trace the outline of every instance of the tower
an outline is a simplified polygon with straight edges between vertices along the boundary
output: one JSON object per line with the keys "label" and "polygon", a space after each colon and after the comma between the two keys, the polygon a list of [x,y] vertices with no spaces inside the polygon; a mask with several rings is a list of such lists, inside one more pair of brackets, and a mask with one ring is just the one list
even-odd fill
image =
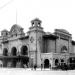
{"label": "tower", "polygon": [[31,21],[31,28],[30,26],[28,33],[29,37],[29,41],[30,53],[29,51],[30,55],[31,61],[33,64],[34,66],[36,63],[37,67],[40,67],[41,63],[41,57],[42,45],[43,45],[42,42],[42,37],[44,34],[43,28],[41,26],[41,20],[40,20],[37,18]]}

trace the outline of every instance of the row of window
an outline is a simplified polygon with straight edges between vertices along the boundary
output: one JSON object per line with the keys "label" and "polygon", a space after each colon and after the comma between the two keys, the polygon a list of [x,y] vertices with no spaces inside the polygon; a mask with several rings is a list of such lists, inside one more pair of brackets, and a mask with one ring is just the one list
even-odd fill
{"label": "row of window", "polygon": [[[21,51],[21,55],[28,55],[28,50],[27,46],[22,46]],[[13,47],[11,50],[11,55],[16,56],[17,55],[17,51],[16,47]],[[4,56],[8,56],[8,49],[6,48],[3,49],[3,54]]]}

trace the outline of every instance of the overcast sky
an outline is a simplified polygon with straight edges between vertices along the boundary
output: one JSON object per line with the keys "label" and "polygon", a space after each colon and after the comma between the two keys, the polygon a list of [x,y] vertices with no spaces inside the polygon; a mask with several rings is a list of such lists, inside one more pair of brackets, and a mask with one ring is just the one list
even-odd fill
{"label": "overcast sky", "polygon": [[[53,34],[54,30],[54,29],[59,28],[57,29],[61,28],[59,29],[65,29],[71,33],[74,40],[75,40],[75,0],[0,0],[0,31],[4,29],[10,30],[13,24],[17,24],[16,23],[24,28],[24,32],[27,32],[29,27],[31,26],[31,25],[30,21],[37,17],[38,18],[41,20],[42,20],[42,26],[44,29],[44,31],[48,32],[52,32]],[[17,10],[17,23],[16,20],[16,8]]]}

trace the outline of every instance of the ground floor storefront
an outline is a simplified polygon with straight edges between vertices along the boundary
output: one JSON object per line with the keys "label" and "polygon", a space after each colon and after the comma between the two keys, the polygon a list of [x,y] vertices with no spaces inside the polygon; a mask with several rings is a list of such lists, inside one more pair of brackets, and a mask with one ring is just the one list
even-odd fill
{"label": "ground floor storefront", "polygon": [[[64,67],[67,67],[69,69],[75,69],[75,55],[73,54],[65,54],[51,53],[42,53],[41,56],[40,60],[41,58],[41,64],[39,65],[41,69],[42,68],[47,68],[54,69],[55,68],[60,69]],[[18,68],[34,68],[35,65],[33,59],[32,59],[26,55],[21,55],[17,56],[0,56],[0,67],[5,67]],[[38,68],[37,64],[36,67]]]}
{"label": "ground floor storefront", "polygon": [[0,57],[0,66],[3,67],[7,67],[16,68],[20,68],[29,67],[29,57],[25,56],[4,56]]}

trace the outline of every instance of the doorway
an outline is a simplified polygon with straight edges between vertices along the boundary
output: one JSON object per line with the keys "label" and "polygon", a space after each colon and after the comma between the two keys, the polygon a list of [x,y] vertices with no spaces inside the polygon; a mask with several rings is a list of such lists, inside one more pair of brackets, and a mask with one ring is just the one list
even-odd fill
{"label": "doorway", "polygon": [[50,60],[46,59],[44,61],[44,68],[49,68],[49,61]]}

